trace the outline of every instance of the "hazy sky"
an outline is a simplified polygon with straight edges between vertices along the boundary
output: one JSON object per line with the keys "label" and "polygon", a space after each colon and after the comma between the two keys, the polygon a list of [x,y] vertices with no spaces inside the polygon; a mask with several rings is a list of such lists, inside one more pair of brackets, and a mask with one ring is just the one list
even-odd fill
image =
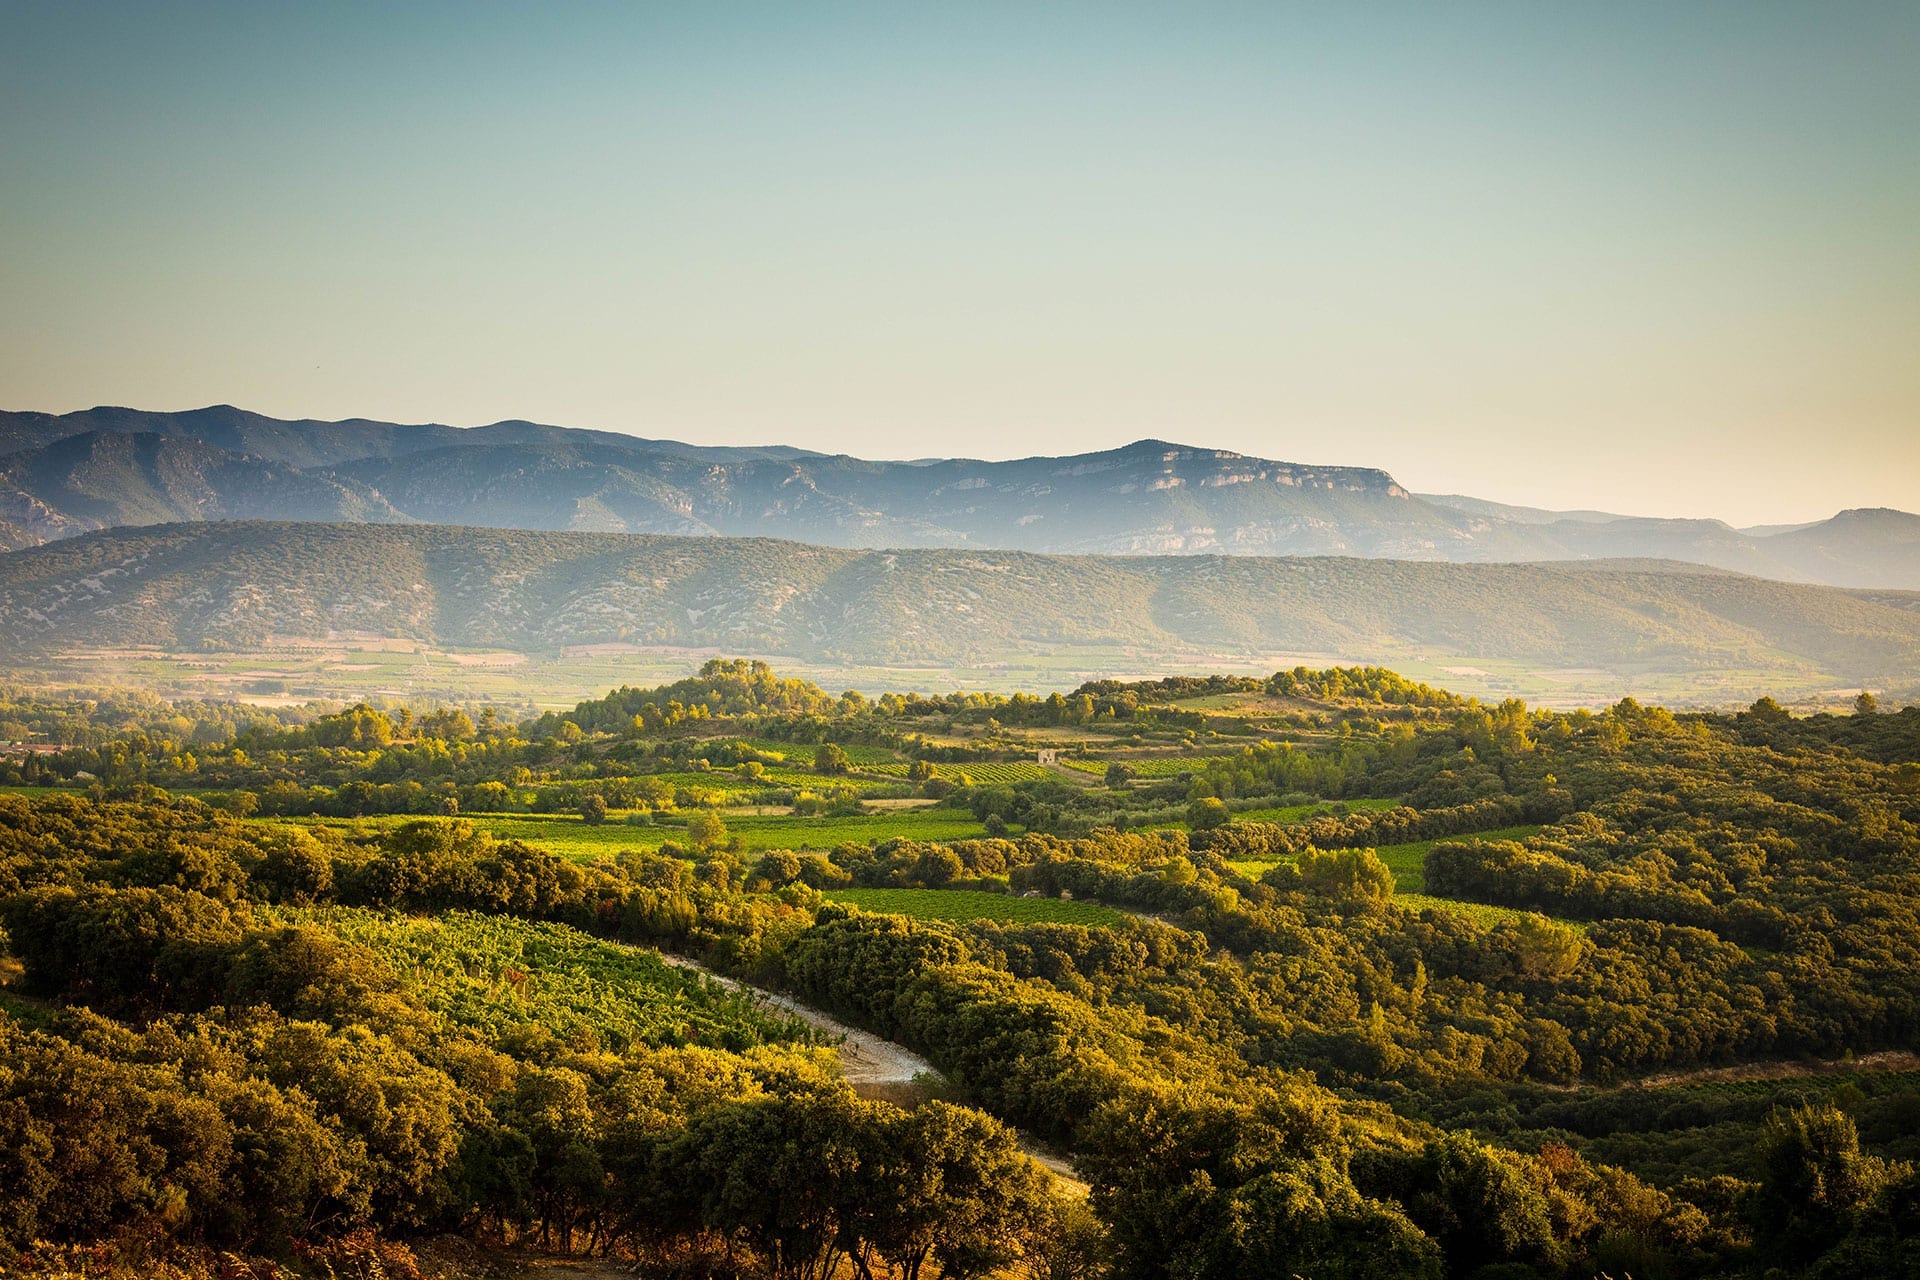
{"label": "hazy sky", "polygon": [[1815,518],[1855,504],[1920,508],[1920,3],[1477,5],[688,4],[0,3],[0,407],[64,411],[106,402],[169,409],[226,401],[277,415],[475,423],[515,417],[717,443],[782,442],[879,457],[1067,453],[1153,436],[1295,460],[1384,466],[1409,486],[1527,503],[1759,521]]}

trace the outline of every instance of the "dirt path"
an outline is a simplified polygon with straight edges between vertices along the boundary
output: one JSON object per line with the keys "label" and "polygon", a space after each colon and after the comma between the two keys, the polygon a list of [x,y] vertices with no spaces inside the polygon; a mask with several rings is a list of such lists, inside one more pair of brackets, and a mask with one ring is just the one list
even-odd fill
{"label": "dirt path", "polygon": [[910,1083],[920,1076],[937,1082],[941,1077],[929,1061],[899,1045],[842,1022],[779,993],[756,987],[717,973],[685,957],[663,952],[659,953],[669,965],[698,971],[732,990],[748,993],[769,1007],[798,1018],[838,1039],[838,1049],[843,1077],[854,1086]]}
{"label": "dirt path", "polygon": [[1902,1050],[1890,1050],[1867,1054],[1853,1059],[1808,1062],[1787,1060],[1750,1063],[1652,1075],[1627,1083],[1627,1088],[1663,1088],[1689,1084],[1724,1083],[1846,1074],[1857,1072],[1899,1072],[1920,1070],[1920,1054]]}
{"label": "dirt path", "polygon": [[631,1280],[635,1273],[632,1268],[616,1263],[591,1259],[537,1259],[523,1262],[515,1280]]}
{"label": "dirt path", "polygon": [[1062,780],[1075,787],[1086,788],[1105,784],[1102,778],[1057,762],[1042,765]]}
{"label": "dirt path", "polygon": [[[845,1023],[785,995],[733,979],[685,957],[662,951],[661,958],[670,965],[697,971],[732,990],[750,994],[769,1007],[791,1015],[836,1038],[843,1078],[860,1093],[912,1104],[901,1087],[913,1085],[916,1081],[938,1083],[944,1079],[928,1060],[898,1044]],[[1084,1197],[1089,1191],[1068,1160],[1019,1133],[1021,1149],[1054,1176],[1065,1193]]]}

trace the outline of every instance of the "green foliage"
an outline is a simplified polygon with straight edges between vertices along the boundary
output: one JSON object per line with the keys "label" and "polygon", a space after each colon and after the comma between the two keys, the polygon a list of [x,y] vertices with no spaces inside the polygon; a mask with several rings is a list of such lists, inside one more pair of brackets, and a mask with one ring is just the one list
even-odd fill
{"label": "green foliage", "polygon": [[[0,1209],[0,1244],[92,1241],[130,1221],[156,1241],[305,1250],[346,1231],[442,1229],[640,1256],[650,1266],[798,1276],[890,1268],[929,1276],[1110,1265],[1117,1275],[1736,1275],[1776,1256],[1813,1276],[1898,1274],[1914,1237],[1913,1092],[1865,1074],[1843,1083],[1602,1090],[1605,1081],[1773,1057],[1911,1047],[1919,1002],[1920,796],[1907,715],[1682,717],[1627,701],[1600,715],[1461,704],[1363,673],[1195,693],[1284,709],[1285,727],[1226,726],[1255,745],[1177,778],[1106,787],[980,777],[946,809],[814,819],[720,808],[819,775],[790,767],[842,742],[847,768],[992,768],[1017,724],[1077,724],[1142,745],[1208,732],[1204,710],[1149,707],[1128,687],[1055,698],[836,698],[820,705],[749,667],[708,673],[743,690],[740,703],[641,697],[625,722],[556,718],[537,739],[453,715],[352,708],[318,728],[256,726],[244,741],[101,742],[88,756],[119,772],[96,794],[0,795],[0,892],[9,942],[0,1007],[0,1173],[18,1193]],[[924,1054],[979,1111],[932,1106],[910,1116],[843,1090],[805,1028],[634,945],[664,945],[803,999]],[[327,806],[490,802],[482,817],[379,816],[351,825],[240,819],[232,795],[257,792],[266,814],[321,796]],[[1073,1154],[1095,1219],[1053,1209],[1000,1123],[1016,1123]],[[152,791],[151,777],[223,779],[218,805]],[[631,819],[595,827],[573,815],[588,794]]]}
{"label": "green foliage", "polygon": [[[1380,846],[1373,851],[1393,871],[1397,888],[1405,892],[1419,893],[1424,886],[1424,867],[1426,857],[1438,840],[1421,840]],[[1451,842],[1522,841],[1540,832],[1542,828],[1536,824],[1524,824],[1449,838]]]}
{"label": "green foliage", "polygon": [[1311,892],[1350,903],[1380,902],[1390,899],[1395,891],[1394,873],[1370,850],[1325,851],[1310,849],[1301,855],[1296,866],[1302,881]]}
{"label": "green foliage", "polygon": [[991,920],[1028,923],[1056,923],[1095,926],[1111,924],[1123,917],[1121,912],[1097,903],[950,889],[844,889],[832,891],[826,896],[873,912],[905,915],[920,920],[953,921]]}
{"label": "green foliage", "polygon": [[739,1052],[759,1044],[808,1043],[805,1026],[697,973],[666,964],[656,952],[596,939],[569,927],[462,911],[419,917],[336,907],[281,911],[274,918],[315,929],[367,950],[395,974],[404,975],[410,996],[449,1023],[499,1041],[537,1027],[558,1044],[594,1044],[618,1051],[633,1046],[703,1045]]}
{"label": "green foliage", "polygon": [[1860,1152],[1856,1126],[1849,1116],[1830,1104],[1776,1110],[1767,1120],[1758,1146],[1762,1181],[1752,1206],[1756,1233],[1784,1258],[1807,1262],[1835,1245],[1893,1182],[1912,1171]]}

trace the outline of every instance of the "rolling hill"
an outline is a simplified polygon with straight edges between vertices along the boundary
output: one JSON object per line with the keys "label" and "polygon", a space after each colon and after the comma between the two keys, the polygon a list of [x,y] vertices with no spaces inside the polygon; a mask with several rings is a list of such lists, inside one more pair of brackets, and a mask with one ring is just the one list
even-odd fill
{"label": "rolling hill", "polygon": [[882,463],[785,447],[715,448],[514,421],[479,427],[276,420],[226,405],[179,414],[105,408],[64,415],[0,412],[0,546],[24,547],[102,528],[183,520],[255,517],[453,524],[529,529],[783,538],[846,548],[951,547],[1110,555],[1337,555],[1469,563],[1634,558],[1683,560],[1781,580],[1896,589],[1920,589],[1920,517],[1894,511],[1848,512],[1814,525],[1738,530],[1717,521],[1651,519],[1516,507],[1466,497],[1413,495],[1377,468],[1304,465],[1149,440],[1098,453],[989,462],[958,458]]}
{"label": "rolling hill", "polygon": [[104,531],[0,556],[0,645],[21,655],[92,646],[148,646],[192,650],[259,646],[281,638],[374,635],[547,654],[570,645],[621,642],[880,664],[970,663],[1057,646],[1124,646],[1150,653],[1309,651],[1378,658],[1428,650],[1556,667],[1678,671],[1740,668],[1826,673],[1838,682],[1911,683],[1920,679],[1920,613],[1849,592],[1661,563],[1458,564],[1335,557],[1055,557],[1016,552],[919,549],[864,551],[778,541],[364,524],[211,522]]}

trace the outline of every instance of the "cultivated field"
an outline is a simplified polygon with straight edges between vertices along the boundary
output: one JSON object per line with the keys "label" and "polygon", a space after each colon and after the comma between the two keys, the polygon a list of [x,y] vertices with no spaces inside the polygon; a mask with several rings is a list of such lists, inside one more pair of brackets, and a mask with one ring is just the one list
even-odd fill
{"label": "cultivated field", "polygon": [[[745,852],[755,853],[773,849],[829,850],[845,843],[864,843],[898,837],[922,841],[941,841],[981,837],[986,828],[969,813],[937,809],[908,809],[845,817],[800,817],[789,815],[723,815],[728,834],[739,837]],[[629,851],[654,850],[669,842],[685,844],[688,837],[684,825],[668,825],[668,818],[655,825],[630,825],[616,817],[601,825],[590,825],[574,815],[474,814],[461,815],[501,840],[515,839],[577,861]],[[265,819],[297,825],[317,823],[344,828],[384,829],[419,819],[408,815],[382,815],[356,819]]]}
{"label": "cultivated field", "polygon": [[425,1005],[453,1023],[498,1036],[537,1026],[563,1044],[588,1031],[610,1048],[698,1044],[738,1052],[758,1044],[807,1041],[812,1034],[801,1020],[766,1009],[758,1000],[689,969],[668,965],[657,952],[598,939],[565,926],[459,911],[423,918],[343,907],[273,910],[271,914],[288,922],[311,925],[377,952],[394,971],[408,975],[410,989]]}
{"label": "cultivated field", "polygon": [[1058,923],[1099,926],[1115,923],[1126,913],[1092,902],[1024,897],[980,891],[936,889],[851,889],[831,891],[827,896],[871,912],[906,915],[918,919],[951,921],[990,920],[1024,923]]}

